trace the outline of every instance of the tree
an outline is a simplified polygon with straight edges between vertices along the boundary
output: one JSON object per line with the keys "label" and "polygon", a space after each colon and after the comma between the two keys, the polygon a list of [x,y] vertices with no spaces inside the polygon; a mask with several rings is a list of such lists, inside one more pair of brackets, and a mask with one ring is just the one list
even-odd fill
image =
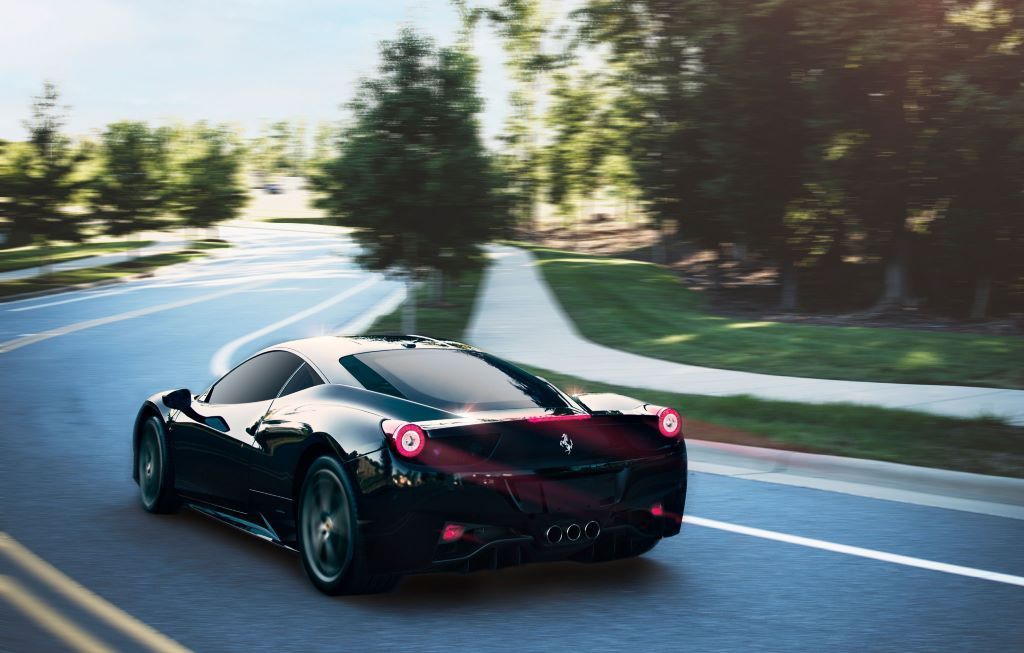
{"label": "tree", "polygon": [[[477,117],[483,106],[476,92],[476,63],[464,46],[437,49],[430,40],[407,28],[395,40],[382,42],[378,77],[361,81],[357,97],[350,105],[355,119],[342,135],[339,155],[324,166],[322,173],[314,179],[314,187],[321,195],[316,204],[334,216],[340,223],[355,228],[355,238],[362,248],[358,261],[372,270],[399,270],[411,284],[426,270],[434,270],[445,276],[482,265],[482,247],[505,223],[507,214],[497,190],[498,179],[480,139]],[[414,330],[414,298],[411,292],[406,305],[412,307],[403,321],[403,330]]]}
{"label": "tree", "polygon": [[210,227],[218,222],[234,218],[247,201],[245,190],[240,180],[242,150],[235,135],[227,127],[212,127],[202,122],[189,129],[179,130],[174,141],[175,157],[174,175],[171,185],[171,206],[184,224],[193,227]]}
{"label": "tree", "polygon": [[501,138],[504,144],[503,153],[499,160],[508,188],[508,197],[514,217],[519,224],[533,226],[538,218],[544,154],[541,146],[539,104],[546,75],[557,65],[557,57],[545,53],[545,41],[548,17],[542,0],[501,0],[490,8],[469,8],[465,0],[454,0],[462,15],[467,33],[471,31],[481,16],[485,16],[497,30],[508,58],[507,65],[515,85],[509,96],[509,102],[512,110]]}
{"label": "tree", "polygon": [[79,165],[89,157],[87,147],[75,148],[62,132],[67,108],[59,104],[60,96],[57,88],[52,82],[46,82],[40,94],[32,102],[32,117],[24,123],[29,133],[28,143],[9,144],[5,149],[5,160],[0,177],[0,214],[8,218],[7,241],[8,246],[27,244],[35,237],[47,240],[77,240],[81,239],[79,217],[67,211],[72,199],[85,185],[85,181],[75,178]]}
{"label": "tree", "polygon": [[931,228],[930,257],[945,262],[934,276],[936,295],[962,300],[972,318],[982,319],[988,314],[993,293],[1021,278],[1024,255],[1024,129],[1024,49],[1020,36],[1024,27],[1024,14],[1014,10],[1018,4],[1004,0],[956,7],[946,15],[948,27],[940,44],[942,77],[937,84],[936,134],[928,148],[929,174],[935,181],[934,191],[941,207]]}
{"label": "tree", "polygon": [[120,235],[159,226],[161,216],[167,211],[169,198],[167,143],[167,130],[151,129],[145,123],[124,121],[110,124],[102,135],[100,149],[102,164],[101,173],[91,182],[95,192],[92,202],[94,216],[102,221],[105,231],[112,235]]}

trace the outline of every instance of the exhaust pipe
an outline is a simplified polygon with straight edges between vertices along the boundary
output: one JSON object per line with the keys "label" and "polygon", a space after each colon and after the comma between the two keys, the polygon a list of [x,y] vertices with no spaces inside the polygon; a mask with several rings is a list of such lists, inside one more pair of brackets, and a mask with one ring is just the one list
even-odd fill
{"label": "exhaust pipe", "polygon": [[585,526],[583,531],[585,535],[588,539],[596,539],[600,535],[601,529],[600,524],[596,521],[589,521]]}
{"label": "exhaust pipe", "polygon": [[549,527],[545,533],[547,541],[552,544],[556,544],[562,541],[563,535],[563,531],[558,525],[554,525]]}
{"label": "exhaust pipe", "polygon": [[579,524],[573,523],[568,526],[565,531],[566,538],[571,542],[575,542],[580,539],[582,533],[582,529]]}

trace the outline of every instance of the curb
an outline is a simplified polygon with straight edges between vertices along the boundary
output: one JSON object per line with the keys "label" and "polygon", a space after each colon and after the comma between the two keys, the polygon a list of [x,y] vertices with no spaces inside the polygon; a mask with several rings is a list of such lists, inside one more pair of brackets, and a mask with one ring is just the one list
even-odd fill
{"label": "curb", "polygon": [[857,484],[918,494],[938,496],[1024,508],[1024,479],[928,468],[889,462],[763,448],[700,440],[686,439],[689,459],[703,469],[694,470],[738,476],[769,476],[760,480],[771,480],[771,475],[784,475],[837,482],[841,484]]}

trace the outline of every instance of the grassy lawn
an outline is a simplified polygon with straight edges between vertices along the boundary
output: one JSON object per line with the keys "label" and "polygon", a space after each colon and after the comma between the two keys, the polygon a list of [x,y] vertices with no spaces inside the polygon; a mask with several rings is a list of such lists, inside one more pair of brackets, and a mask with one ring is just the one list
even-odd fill
{"label": "grassy lawn", "polygon": [[594,342],[647,356],[708,367],[793,376],[887,382],[984,386],[1024,389],[1024,338],[963,333],[943,333],[904,329],[803,325],[738,319],[710,314],[700,293],[686,289],[673,274],[653,264],[532,247],[547,282],[581,333]]}
{"label": "grassy lawn", "polygon": [[686,433],[687,437],[896,462],[914,465],[1024,478],[1024,428],[1008,426],[996,420],[978,419],[956,419],[904,411],[839,404],[815,405],[763,400],[747,397],[715,397],[670,393],[591,382],[551,371],[523,366],[568,392],[612,392],[679,409],[687,420]]}
{"label": "grassy lawn", "polygon": [[147,272],[157,268],[187,261],[205,255],[205,250],[216,249],[230,246],[227,242],[219,240],[200,240],[192,243],[186,249],[133,259],[111,265],[58,272],[31,278],[0,282],[0,297],[5,297],[25,293],[117,279]]}
{"label": "grassy lawn", "polygon": [[50,264],[117,252],[142,248],[153,243],[148,240],[135,240],[131,241],[110,241],[87,243],[74,243],[59,245],[33,246],[32,245],[16,248],[0,249],[0,272],[20,269],[38,266],[42,264]]}
{"label": "grassy lawn", "polygon": [[[461,340],[471,315],[482,274],[481,272],[464,273],[460,279],[450,284],[445,293],[443,305],[430,305],[429,300],[429,290],[425,287],[421,287],[417,294],[418,303],[416,319],[416,334],[441,339]],[[401,308],[395,311],[378,319],[365,333],[369,334],[401,334]]]}

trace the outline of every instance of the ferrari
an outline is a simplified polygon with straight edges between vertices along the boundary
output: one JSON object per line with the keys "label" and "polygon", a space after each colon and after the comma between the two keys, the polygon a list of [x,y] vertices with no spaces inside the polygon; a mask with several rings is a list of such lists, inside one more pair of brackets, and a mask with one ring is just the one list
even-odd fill
{"label": "ferrari", "polygon": [[197,395],[186,389],[159,392],[144,400],[133,427],[134,476],[146,511],[163,514],[185,506],[269,542],[297,551],[311,583],[327,595],[387,592],[407,574],[438,571],[472,571],[548,561],[602,562],[642,555],[680,530],[686,492],[687,461],[682,418],[677,410],[610,393],[567,394],[542,378],[468,345],[418,336],[324,337],[287,342],[256,353]]}

